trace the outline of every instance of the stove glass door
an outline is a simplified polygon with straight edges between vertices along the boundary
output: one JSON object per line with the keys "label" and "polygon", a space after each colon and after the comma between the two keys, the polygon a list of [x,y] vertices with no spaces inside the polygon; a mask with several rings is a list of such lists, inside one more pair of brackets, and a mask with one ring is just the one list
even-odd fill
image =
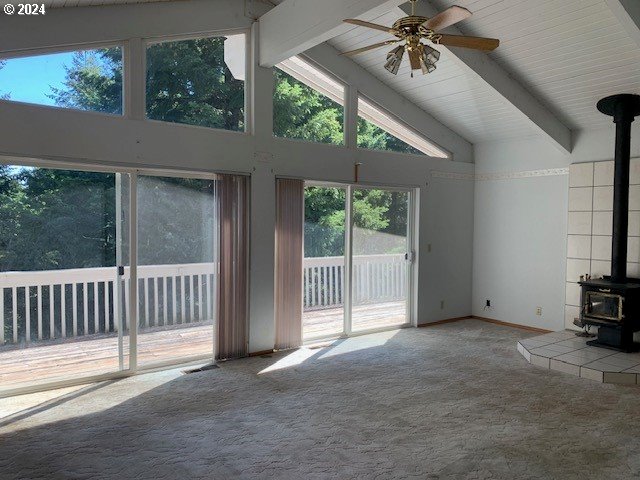
{"label": "stove glass door", "polygon": [[590,291],[585,293],[585,299],[584,312],[586,316],[613,321],[622,321],[622,307],[623,297],[620,295],[608,293],[604,293],[595,291]]}

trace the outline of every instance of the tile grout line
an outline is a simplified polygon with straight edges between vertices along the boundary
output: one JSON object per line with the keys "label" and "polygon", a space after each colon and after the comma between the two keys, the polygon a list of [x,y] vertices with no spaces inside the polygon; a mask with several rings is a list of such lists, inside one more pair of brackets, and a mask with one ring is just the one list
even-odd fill
{"label": "tile grout line", "polygon": [[[561,370],[551,369],[551,359],[555,360],[560,363],[578,368],[578,377],[583,378],[587,378],[582,376],[582,368],[601,373],[603,378],[601,383],[613,383],[604,381],[605,374],[619,374],[636,376],[636,384],[638,380],[640,372],[631,370],[640,367],[640,362],[631,366],[622,366],[608,363],[603,360],[614,356],[621,352],[612,352],[608,355],[594,359],[580,365],[571,363],[556,358],[563,355],[570,355],[574,352],[578,352],[587,348],[587,345],[565,353],[560,353],[556,355],[549,356],[533,353],[532,350],[539,349],[543,349],[548,346],[557,344],[569,340],[573,340],[570,338],[559,339],[551,334],[545,334],[551,336],[555,341],[533,348],[526,346],[519,341],[517,342],[530,356],[533,355],[547,359],[549,365],[548,369],[565,373],[571,373]],[[600,369],[588,367],[596,362],[600,362],[619,370],[615,371],[607,371]],[[540,337],[532,337],[523,341],[533,340]],[[532,361],[528,360],[529,364]]]}

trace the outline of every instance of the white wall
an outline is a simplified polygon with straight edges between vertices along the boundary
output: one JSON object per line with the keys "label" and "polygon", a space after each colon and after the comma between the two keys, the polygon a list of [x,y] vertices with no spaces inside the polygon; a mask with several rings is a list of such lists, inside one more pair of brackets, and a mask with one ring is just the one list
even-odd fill
{"label": "white wall", "polygon": [[[472,309],[473,315],[529,326],[553,330],[564,329],[564,318],[568,197],[568,172],[545,172],[549,175],[527,177],[523,172],[568,168],[573,163],[609,160],[613,158],[615,131],[612,126],[602,130],[582,132],[575,136],[573,153],[565,156],[543,139],[536,137],[478,144],[475,148],[476,171],[474,217],[473,280]],[[632,156],[640,155],[640,126],[635,124],[633,133]],[[492,309],[484,309],[486,298],[491,300]],[[536,307],[542,307],[542,316],[536,315]]]}
{"label": "white wall", "polygon": [[421,206],[422,211],[420,229],[420,248],[419,311],[421,324],[437,320],[467,316],[471,314],[471,302],[472,280],[471,270],[473,251],[473,216],[474,188],[473,175],[463,175],[452,178],[434,173],[422,197]]}

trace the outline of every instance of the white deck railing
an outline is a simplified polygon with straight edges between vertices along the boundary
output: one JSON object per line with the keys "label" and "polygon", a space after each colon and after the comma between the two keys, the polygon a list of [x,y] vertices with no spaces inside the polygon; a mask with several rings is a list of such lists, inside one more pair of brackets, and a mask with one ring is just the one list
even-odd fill
{"label": "white deck railing", "polygon": [[[81,336],[99,333],[115,332],[118,328],[116,302],[119,293],[126,306],[129,299],[129,268],[125,267],[120,283],[120,292],[114,291],[114,285],[117,281],[117,267],[0,273],[0,344],[7,343],[31,342],[35,336],[38,340]],[[138,266],[138,313],[139,325],[145,327],[165,326],[205,321],[213,318],[215,301],[214,278],[216,265],[212,263],[197,263],[193,264]],[[122,322],[126,329],[128,325],[127,314],[123,311]],[[5,334],[9,325],[11,334],[8,339]]]}
{"label": "white deck railing", "polygon": [[[391,255],[357,255],[353,257],[352,289],[353,293],[353,302],[358,304],[379,301],[391,301],[406,298],[407,273],[407,264],[403,254],[393,254]],[[304,259],[304,271],[303,304],[305,309],[328,308],[343,305],[345,265],[345,257],[318,257]]]}
{"label": "white deck railing", "polygon": [[[118,282],[115,267],[96,268],[0,273],[0,345],[29,343],[35,340],[46,340],[116,332],[119,325],[116,306],[119,295],[126,306],[129,301],[129,268],[125,267],[118,293],[113,286]],[[141,328],[160,327],[208,321],[212,321],[215,316],[216,272],[217,266],[215,263],[138,266],[138,321]],[[406,294],[406,266],[404,255],[370,255],[354,257],[353,286],[354,302],[361,303],[372,301],[403,299]],[[305,310],[336,307],[343,304],[344,257],[304,258],[304,306]],[[120,320],[128,328],[127,314],[123,312]]]}

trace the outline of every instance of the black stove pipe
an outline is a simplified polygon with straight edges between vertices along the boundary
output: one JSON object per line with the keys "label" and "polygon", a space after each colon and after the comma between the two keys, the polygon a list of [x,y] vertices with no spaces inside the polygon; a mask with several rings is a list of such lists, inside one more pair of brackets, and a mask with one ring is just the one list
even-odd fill
{"label": "black stove pipe", "polygon": [[635,117],[640,114],[640,96],[629,94],[620,94],[601,99],[596,106],[602,113],[612,116],[616,127],[614,174],[613,223],[612,236],[612,247],[611,280],[615,282],[624,283],[627,279],[628,214],[629,208],[630,147],[631,139],[631,125]]}

